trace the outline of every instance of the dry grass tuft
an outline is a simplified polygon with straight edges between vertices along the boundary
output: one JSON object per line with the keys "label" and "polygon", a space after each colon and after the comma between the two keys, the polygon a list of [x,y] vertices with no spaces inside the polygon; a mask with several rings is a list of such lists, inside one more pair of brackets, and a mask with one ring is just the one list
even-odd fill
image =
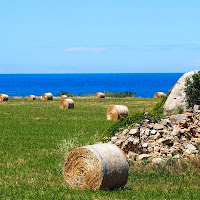
{"label": "dry grass tuft", "polygon": [[144,162],[146,161],[141,162],[137,162],[132,165],[131,164],[130,171],[135,172],[140,172],[142,173],[156,171],[168,171],[173,174],[182,174],[186,172],[189,172],[196,171],[200,172],[200,155],[197,155],[192,158],[188,159],[169,159],[165,162],[158,163]]}

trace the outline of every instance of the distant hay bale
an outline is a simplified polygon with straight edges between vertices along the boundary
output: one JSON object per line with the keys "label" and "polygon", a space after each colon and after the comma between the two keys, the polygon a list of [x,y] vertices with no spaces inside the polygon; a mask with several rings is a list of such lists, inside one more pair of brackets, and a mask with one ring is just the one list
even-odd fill
{"label": "distant hay bale", "polygon": [[67,97],[67,95],[61,95],[60,98],[62,99],[66,99]]}
{"label": "distant hay bale", "polygon": [[161,98],[166,95],[164,94],[166,93],[161,92],[156,92],[153,98]]}
{"label": "distant hay bale", "polygon": [[122,105],[113,105],[109,107],[107,111],[107,120],[117,120],[121,118],[122,117],[127,117],[128,115],[128,108],[126,106]]}
{"label": "distant hay bale", "polygon": [[74,108],[74,101],[71,99],[62,99],[59,104],[59,107],[62,109],[70,109]]}
{"label": "distant hay bale", "polygon": [[105,98],[105,94],[100,92],[98,92],[95,94],[95,98]]}
{"label": "distant hay bale", "polygon": [[0,101],[8,101],[9,98],[8,95],[4,94],[0,94]]}
{"label": "distant hay bale", "polygon": [[36,100],[36,96],[34,95],[29,95],[28,98],[28,100]]}
{"label": "distant hay bale", "polygon": [[50,93],[45,93],[42,95],[42,99],[45,100],[53,100],[53,96],[52,93],[48,92]]}
{"label": "distant hay bale", "polygon": [[120,149],[116,145],[105,143],[101,143],[103,144],[98,144],[80,147],[73,150],[71,152],[67,158],[64,167],[64,175],[67,183],[70,187],[75,188],[86,189],[90,188],[95,189],[103,188],[112,189],[123,186],[126,184],[128,177],[128,165],[125,157]]}

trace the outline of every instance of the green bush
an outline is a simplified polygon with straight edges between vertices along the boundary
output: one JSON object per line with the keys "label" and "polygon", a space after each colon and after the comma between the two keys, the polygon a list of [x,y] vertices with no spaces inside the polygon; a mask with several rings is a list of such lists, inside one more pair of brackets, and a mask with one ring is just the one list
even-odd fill
{"label": "green bush", "polygon": [[112,97],[117,98],[132,97],[136,97],[136,92],[127,91],[125,92],[108,92],[106,89],[105,93],[105,97]]}
{"label": "green bush", "polygon": [[74,97],[78,95],[67,93],[69,92],[60,91],[62,92],[57,94],[60,96],[65,95],[67,95],[67,97]]}
{"label": "green bush", "polygon": [[188,107],[193,107],[195,104],[200,105],[200,71],[199,71],[195,73],[194,73],[191,78],[187,78],[186,81],[185,88],[186,98],[188,103]]}
{"label": "green bush", "polygon": [[[136,91],[135,93],[130,91],[124,92],[108,92],[106,89],[105,93],[105,97],[121,98],[130,97],[136,97]],[[69,93],[64,91],[60,91],[62,92],[57,94],[60,96],[63,95],[67,95],[69,97],[75,97],[79,95]],[[95,94],[94,93],[86,94],[82,93],[78,96],[84,97],[88,97],[95,96]]]}
{"label": "green bush", "polygon": [[177,113],[180,114],[182,114],[184,111],[183,107],[179,106],[177,109]]}

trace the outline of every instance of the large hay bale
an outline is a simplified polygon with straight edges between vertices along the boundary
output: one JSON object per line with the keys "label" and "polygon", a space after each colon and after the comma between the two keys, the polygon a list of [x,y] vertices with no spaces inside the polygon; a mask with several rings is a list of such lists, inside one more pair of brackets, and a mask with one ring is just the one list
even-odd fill
{"label": "large hay bale", "polygon": [[128,108],[126,106],[122,105],[113,105],[109,107],[107,111],[107,120],[117,120],[121,118],[122,117],[127,117],[128,115]]}
{"label": "large hay bale", "polygon": [[8,101],[9,98],[8,95],[4,94],[0,94],[0,101]]}
{"label": "large hay bale", "polygon": [[95,98],[105,98],[105,94],[100,92],[98,92],[95,94]]}
{"label": "large hay bale", "polygon": [[36,96],[34,95],[29,95],[28,98],[28,100],[36,100]]}
{"label": "large hay bale", "polygon": [[42,95],[42,99],[45,100],[53,100],[53,96],[52,93],[48,92],[50,93],[45,93]]}
{"label": "large hay bale", "polygon": [[71,99],[64,99],[60,101],[59,106],[61,109],[70,109],[74,108],[74,101]]}
{"label": "large hay bale", "polygon": [[62,95],[60,96],[61,100],[64,99],[68,98],[67,95]]}
{"label": "large hay bale", "polygon": [[105,143],[101,144],[98,144],[86,146],[74,149],[69,155],[66,160],[64,167],[64,175],[68,185],[73,188],[78,188],[85,189],[90,188],[94,189],[103,188],[112,189],[123,186],[126,184],[128,177],[128,165],[125,157],[120,149],[116,145]]}
{"label": "large hay bale", "polygon": [[161,98],[165,96],[165,93],[161,92],[156,92],[154,96],[152,97],[155,98]]}

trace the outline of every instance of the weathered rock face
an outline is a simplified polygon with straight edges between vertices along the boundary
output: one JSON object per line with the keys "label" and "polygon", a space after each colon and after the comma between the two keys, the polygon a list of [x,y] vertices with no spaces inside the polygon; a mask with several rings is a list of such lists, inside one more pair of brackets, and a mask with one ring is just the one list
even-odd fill
{"label": "weathered rock face", "polygon": [[196,71],[193,71],[186,73],[182,76],[181,77],[176,83],[172,89],[172,90],[166,101],[164,105],[164,108],[165,112],[169,112],[174,113],[177,111],[178,107],[180,107],[186,110],[187,105],[185,92],[184,91],[185,87],[186,79],[191,77]]}
{"label": "weathered rock face", "polygon": [[200,110],[196,110],[192,111],[188,111],[183,114],[168,116],[163,119],[158,123],[153,123],[151,118],[147,113],[144,120],[139,124],[134,124],[129,127],[121,132],[117,133],[113,138],[112,136],[110,143],[116,144],[122,150],[129,160],[136,161],[144,160],[148,160],[157,163],[163,161],[169,158],[188,158],[196,156],[200,156],[200,152],[195,146],[200,144]]}

